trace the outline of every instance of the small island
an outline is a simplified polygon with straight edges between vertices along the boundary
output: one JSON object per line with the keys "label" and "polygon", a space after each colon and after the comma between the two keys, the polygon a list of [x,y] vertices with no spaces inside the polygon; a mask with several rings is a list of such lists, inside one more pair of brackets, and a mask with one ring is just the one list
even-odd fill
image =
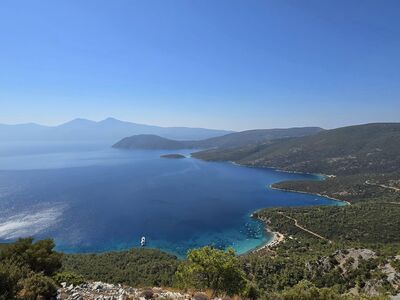
{"label": "small island", "polygon": [[181,159],[185,158],[185,156],[180,154],[166,154],[159,156],[162,158],[177,159]]}

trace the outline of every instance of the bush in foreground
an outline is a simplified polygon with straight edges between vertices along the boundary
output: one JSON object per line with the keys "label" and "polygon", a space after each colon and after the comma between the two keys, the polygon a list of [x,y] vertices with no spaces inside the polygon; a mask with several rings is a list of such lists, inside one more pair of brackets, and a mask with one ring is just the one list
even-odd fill
{"label": "bush in foreground", "polygon": [[82,284],[85,282],[85,278],[83,276],[72,272],[65,271],[56,274],[53,279],[54,279],[56,283],[60,285],[65,282],[68,285],[74,285],[74,286]]}
{"label": "bush in foreground", "polygon": [[55,282],[51,278],[44,275],[40,273],[33,273],[32,275],[22,281],[22,289],[18,295],[24,299],[36,299],[40,297],[45,299],[49,299],[57,295],[57,286]]}
{"label": "bush in foreground", "polygon": [[202,248],[189,251],[187,261],[181,264],[176,273],[176,277],[178,284],[181,288],[193,288],[201,290],[210,289],[213,291],[213,295],[223,294],[225,293],[229,295],[240,294],[245,290],[246,282],[245,275],[240,265],[239,260],[235,255],[233,249],[229,249],[226,251],[215,249],[207,246]]}
{"label": "bush in foreground", "polygon": [[61,268],[61,254],[54,251],[54,242],[51,240],[43,240],[34,242],[32,238],[18,239],[16,242],[2,247],[0,254],[0,300],[25,299],[35,299],[40,296],[45,299],[49,299],[56,295],[57,287],[51,276]]}

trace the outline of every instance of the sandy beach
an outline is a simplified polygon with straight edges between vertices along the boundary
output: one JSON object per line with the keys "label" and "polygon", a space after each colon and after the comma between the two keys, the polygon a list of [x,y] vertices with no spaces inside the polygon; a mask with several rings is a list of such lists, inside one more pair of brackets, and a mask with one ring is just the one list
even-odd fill
{"label": "sandy beach", "polygon": [[269,231],[270,230],[266,229],[267,231],[268,232],[273,235],[273,239],[267,242],[261,246],[253,250],[253,252],[258,252],[266,249],[270,249],[275,247],[284,241],[285,237],[282,233]]}

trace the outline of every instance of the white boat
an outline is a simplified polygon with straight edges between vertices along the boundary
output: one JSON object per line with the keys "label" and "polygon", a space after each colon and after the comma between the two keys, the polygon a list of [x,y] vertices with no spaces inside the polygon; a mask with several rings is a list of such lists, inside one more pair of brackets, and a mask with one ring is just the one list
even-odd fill
{"label": "white boat", "polygon": [[142,247],[145,246],[146,240],[145,242],[145,238],[144,235],[141,239],[140,243]]}

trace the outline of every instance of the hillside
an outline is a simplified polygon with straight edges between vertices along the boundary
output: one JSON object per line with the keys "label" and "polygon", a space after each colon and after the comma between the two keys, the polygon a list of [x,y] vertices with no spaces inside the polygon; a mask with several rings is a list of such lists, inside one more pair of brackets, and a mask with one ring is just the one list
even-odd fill
{"label": "hillside", "polygon": [[[273,228],[285,232],[287,237],[278,247],[271,247],[266,253],[254,252],[238,257],[230,250],[220,250],[210,247],[191,250],[186,260],[180,261],[175,256],[153,249],[133,249],[126,251],[95,254],[68,254],[55,252],[53,240],[20,239],[7,245],[0,253],[0,299],[63,299],[67,300],[122,299],[194,299],[199,300],[246,299],[279,300],[310,299],[371,300],[388,299],[388,296],[398,294],[400,285],[400,266],[399,245],[392,244],[376,249],[376,245],[368,249],[348,238],[359,236],[357,230],[350,231],[344,241],[334,241],[338,237],[344,236],[341,232],[332,230],[332,226],[325,226],[320,229],[322,234],[332,233],[331,237],[334,243],[323,241],[294,228],[290,219],[280,219],[282,211],[277,209],[271,209],[266,216],[262,211],[258,217],[269,217],[273,224]],[[298,218],[303,217],[301,222],[307,226],[313,225],[308,220],[313,218],[305,208],[282,213]],[[330,212],[322,212],[318,216],[321,222]],[[383,241],[380,236],[370,236],[367,240],[376,239]],[[347,219],[353,224],[353,212]],[[379,225],[382,230],[387,225]]]}
{"label": "hillside", "polygon": [[196,141],[182,141],[172,140],[153,135],[138,135],[125,138],[115,144],[113,147],[127,149],[173,149],[216,148],[229,148],[262,143],[267,143],[275,139],[279,139],[291,137],[300,137],[315,134],[322,131],[324,129],[317,127],[302,127],[298,128],[278,129],[267,129],[251,130],[227,134],[222,136]]}
{"label": "hillside", "polygon": [[227,160],[251,166],[273,167],[289,171],[295,171],[342,175],[348,175],[362,173],[388,173],[397,171],[400,161],[400,123],[376,123],[346,127],[323,131],[314,135],[277,140],[272,143],[261,143],[227,150],[221,149],[208,150],[194,153],[194,157],[207,160]]}
{"label": "hillside", "polygon": [[[128,251],[112,252],[97,254],[65,254],[63,257],[63,270],[69,272],[74,272],[83,275],[86,279],[93,280],[99,280],[111,283],[119,283],[134,286],[171,286],[174,274],[178,265],[178,259],[174,256],[155,249],[132,249]],[[133,269],[128,266],[135,266]]]}
{"label": "hillside", "polygon": [[147,150],[154,149],[159,149],[172,150],[188,148],[194,148],[195,141],[180,141],[168,139],[155,135],[146,135],[137,135],[122,139],[118,142],[112,146],[113,148],[126,149],[128,150],[133,149],[143,149]]}
{"label": "hillside", "polygon": [[315,134],[319,132],[323,131],[323,129],[319,127],[300,127],[296,128],[274,129],[264,129],[248,130],[240,132],[237,132],[205,140],[199,142],[202,148],[229,148],[242,146],[246,145],[262,143],[277,139],[306,136]]}
{"label": "hillside", "polygon": [[139,134],[153,134],[168,138],[180,140],[189,140],[187,139],[197,140],[215,137],[231,133],[231,131],[197,128],[177,127],[162,127],[135,123],[123,121],[112,118],[108,118],[98,122],[79,118],[57,126],[45,126],[32,123],[13,125],[0,124],[0,139],[3,141],[58,141],[62,140],[79,141],[77,140],[89,141],[98,140],[115,142],[124,137]]}

